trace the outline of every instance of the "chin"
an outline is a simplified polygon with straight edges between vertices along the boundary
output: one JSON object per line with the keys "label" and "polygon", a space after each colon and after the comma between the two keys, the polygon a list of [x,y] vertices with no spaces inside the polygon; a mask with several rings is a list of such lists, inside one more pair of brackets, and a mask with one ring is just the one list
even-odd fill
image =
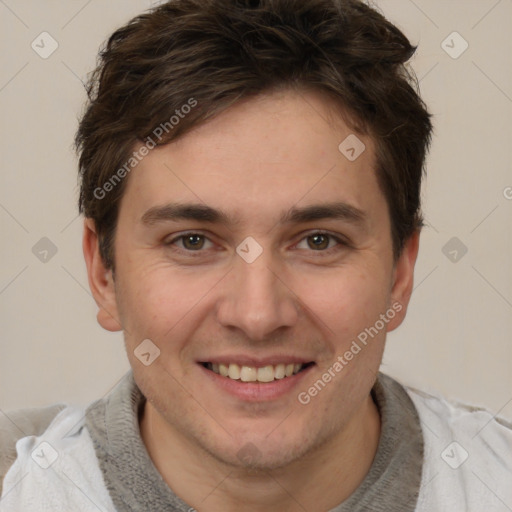
{"label": "chin", "polygon": [[210,451],[210,454],[219,461],[229,466],[255,473],[267,472],[271,470],[277,470],[290,465],[303,455],[304,450],[297,447],[289,446],[269,447],[267,446],[262,449],[258,448],[256,444],[250,441],[238,445],[237,449],[234,450],[232,445],[229,454],[223,451]]}
{"label": "chin", "polygon": [[212,457],[226,465],[251,472],[260,472],[284,468],[297,461],[321,443],[312,441],[311,431],[300,434],[295,428],[295,434],[292,438],[289,432],[283,432],[278,435],[270,429],[263,429],[252,433],[246,432],[242,435],[224,438],[218,443],[206,441],[202,446]]}

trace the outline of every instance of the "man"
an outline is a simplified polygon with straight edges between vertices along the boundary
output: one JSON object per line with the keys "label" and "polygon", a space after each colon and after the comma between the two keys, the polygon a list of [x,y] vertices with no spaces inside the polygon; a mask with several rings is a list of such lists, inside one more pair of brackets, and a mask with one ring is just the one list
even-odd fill
{"label": "man", "polygon": [[512,508],[512,426],[488,413],[411,390],[379,372],[386,335],[402,323],[411,294],[421,226],[420,185],[432,128],[429,115],[403,66],[415,51],[403,34],[374,10],[357,0],[173,0],[135,19],[111,35],[89,87],[90,100],[77,135],[81,184],[80,209],[85,215],[83,245],[91,290],[99,307],[98,322],[107,330],[123,332],[132,370],[113,392],[84,409],[60,406],[23,416],[23,436],[4,425],[2,511],[24,510],[325,511],[500,511]]}

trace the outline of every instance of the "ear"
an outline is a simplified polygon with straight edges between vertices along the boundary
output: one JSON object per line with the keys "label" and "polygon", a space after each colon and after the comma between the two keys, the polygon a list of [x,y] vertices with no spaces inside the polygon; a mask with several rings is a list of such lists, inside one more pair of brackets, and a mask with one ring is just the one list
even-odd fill
{"label": "ear", "polygon": [[94,220],[86,218],[84,222],[83,243],[83,251],[87,269],[89,285],[93,296],[99,308],[97,315],[98,323],[105,329],[113,332],[123,330],[119,320],[118,310],[116,300],[115,287],[111,270],[106,268],[100,254],[98,237],[96,232]]}
{"label": "ear", "polygon": [[392,285],[391,292],[391,302],[388,306],[396,312],[395,317],[388,322],[387,333],[397,328],[404,320],[413,288],[414,270],[419,248],[419,242],[420,232],[418,229],[406,242],[402,251],[398,259],[394,264]]}

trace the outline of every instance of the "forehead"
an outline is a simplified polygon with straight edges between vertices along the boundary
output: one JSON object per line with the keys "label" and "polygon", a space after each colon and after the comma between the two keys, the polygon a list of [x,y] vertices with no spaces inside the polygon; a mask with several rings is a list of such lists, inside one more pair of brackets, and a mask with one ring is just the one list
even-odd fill
{"label": "forehead", "polygon": [[359,210],[377,214],[378,202],[384,201],[375,177],[374,146],[370,138],[354,132],[344,121],[334,103],[320,94],[287,91],[265,95],[238,104],[209,121],[200,125],[178,140],[152,150],[137,166],[129,178],[125,195],[136,210],[137,220],[141,220],[148,209],[174,202],[200,203],[227,213],[234,221],[243,222],[248,217],[261,219],[267,214],[282,219],[286,209],[311,204],[343,202]]}

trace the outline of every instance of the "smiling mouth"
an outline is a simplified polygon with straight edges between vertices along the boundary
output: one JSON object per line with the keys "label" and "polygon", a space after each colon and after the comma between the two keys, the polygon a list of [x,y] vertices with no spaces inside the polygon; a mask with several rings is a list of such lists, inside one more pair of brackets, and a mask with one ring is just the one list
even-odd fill
{"label": "smiling mouth", "polygon": [[223,363],[219,364],[205,362],[207,363],[201,363],[203,367],[223,377],[244,382],[253,382],[268,383],[277,380],[286,379],[295,375],[303,371],[314,364],[313,362],[302,364],[288,364],[282,363],[274,365],[268,365],[260,367],[239,365],[235,363]]}

